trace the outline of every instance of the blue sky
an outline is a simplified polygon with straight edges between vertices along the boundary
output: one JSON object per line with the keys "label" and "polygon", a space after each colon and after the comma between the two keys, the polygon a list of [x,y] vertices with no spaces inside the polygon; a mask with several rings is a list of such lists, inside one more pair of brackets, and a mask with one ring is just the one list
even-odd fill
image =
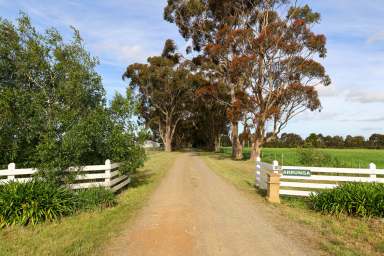
{"label": "blue sky", "polygon": [[[332,85],[325,89],[320,89],[320,93],[323,109],[320,113],[305,113],[293,120],[284,131],[298,133],[304,136],[312,132],[334,135],[362,135],[367,136],[373,133],[384,133],[384,6],[382,0],[297,0],[302,4],[308,3],[314,10],[321,13],[321,23],[314,27],[314,30],[327,36],[328,57],[322,61],[333,81]],[[107,91],[108,99],[112,97],[115,91],[124,92],[127,84],[120,79],[127,65],[136,62],[144,62],[148,56],[158,54],[161,50],[164,42],[168,37],[175,40],[181,50],[187,45],[179,35],[176,27],[163,20],[162,11],[167,0],[68,0],[64,1],[42,0],[0,0],[0,17],[14,21],[20,10],[26,12],[32,19],[33,24],[41,30],[53,26],[68,38],[71,34],[70,25],[79,29],[88,50],[100,59],[98,70],[103,78],[103,84]]]}

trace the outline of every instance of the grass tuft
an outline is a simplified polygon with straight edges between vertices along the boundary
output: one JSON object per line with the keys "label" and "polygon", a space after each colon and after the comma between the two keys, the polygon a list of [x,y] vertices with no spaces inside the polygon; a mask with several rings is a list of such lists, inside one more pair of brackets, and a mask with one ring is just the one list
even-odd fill
{"label": "grass tuft", "polygon": [[361,217],[369,217],[373,216],[380,217],[384,217],[384,184],[374,183],[345,183],[333,189],[323,191],[317,194],[313,194],[309,197],[314,210],[335,215],[346,214]]}
{"label": "grass tuft", "polygon": [[83,189],[76,192],[79,201],[78,208],[82,210],[93,210],[106,208],[116,206],[117,203],[115,195],[112,191],[107,189],[103,187],[97,187],[93,188]]}
{"label": "grass tuft", "polygon": [[78,203],[78,198],[74,192],[64,187],[60,187],[52,183],[39,180],[31,180],[33,181],[23,183],[17,182],[11,182],[0,186],[0,228],[11,225],[19,224],[20,225],[35,225],[47,221],[53,221],[65,216],[72,214],[76,211]]}

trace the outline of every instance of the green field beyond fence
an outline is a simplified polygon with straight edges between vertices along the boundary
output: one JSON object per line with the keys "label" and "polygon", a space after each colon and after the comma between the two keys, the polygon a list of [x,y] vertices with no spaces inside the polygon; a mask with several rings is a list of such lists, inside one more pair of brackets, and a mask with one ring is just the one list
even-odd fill
{"label": "green field beyond fence", "polygon": [[[368,165],[372,162],[376,164],[377,168],[384,168],[384,150],[366,149],[307,149],[285,148],[264,148],[262,154],[262,161],[266,162],[270,162],[277,159],[281,165],[291,165],[298,166],[302,165],[311,166],[318,165],[311,162],[303,163],[301,154],[306,151],[314,151],[319,152],[332,160],[328,163],[324,162],[323,166],[335,167],[358,168],[368,168]],[[231,152],[231,147],[225,147],[221,150],[226,156],[230,156]],[[244,148],[244,155],[245,159],[248,159],[250,154],[250,148]]]}

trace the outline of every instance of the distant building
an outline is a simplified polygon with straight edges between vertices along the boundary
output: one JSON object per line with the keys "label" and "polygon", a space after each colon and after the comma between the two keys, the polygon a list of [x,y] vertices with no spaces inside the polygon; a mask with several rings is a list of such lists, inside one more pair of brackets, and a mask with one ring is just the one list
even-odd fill
{"label": "distant building", "polygon": [[144,148],[147,149],[156,149],[160,148],[161,144],[160,146],[160,143],[150,140],[146,140],[143,145]]}

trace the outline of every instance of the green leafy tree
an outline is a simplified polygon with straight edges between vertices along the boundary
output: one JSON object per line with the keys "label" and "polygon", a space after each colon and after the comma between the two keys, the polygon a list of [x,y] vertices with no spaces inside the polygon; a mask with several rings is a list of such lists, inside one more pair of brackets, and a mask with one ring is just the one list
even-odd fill
{"label": "green leafy tree", "polygon": [[279,141],[283,147],[291,147],[289,148],[295,147],[299,147],[303,145],[303,140],[300,135],[292,133],[283,133],[280,137]]}
{"label": "green leafy tree", "polygon": [[221,92],[216,90],[211,91],[212,86],[209,86],[209,80],[201,73],[199,74],[195,74],[194,91],[194,97],[192,113],[190,121],[192,124],[192,129],[183,129],[184,134],[186,132],[192,131],[191,136],[191,144],[195,147],[199,147],[218,152],[221,144],[221,138],[223,134],[228,134],[228,128],[229,124],[226,112],[226,106],[217,101],[216,98],[224,99],[226,95],[216,95]]}
{"label": "green leafy tree", "polygon": [[148,127],[157,132],[164,144],[166,152],[172,151],[172,143],[175,132],[180,122],[189,119],[191,115],[191,106],[193,97],[191,73],[186,62],[182,61],[182,57],[177,53],[175,44],[171,39],[165,42],[164,50],[160,56],[148,57],[148,64],[141,64],[137,63],[129,65],[123,77],[129,79],[131,89],[136,92],[141,103],[139,108],[140,114]]}
{"label": "green leafy tree", "polygon": [[328,147],[340,148],[344,147],[344,141],[343,137],[339,136],[327,136],[323,138],[325,146]]}
{"label": "green leafy tree", "polygon": [[345,146],[348,147],[357,148],[361,148],[365,146],[366,145],[365,140],[366,139],[362,136],[355,136],[347,135],[345,139]]}
{"label": "green leafy tree", "polygon": [[324,143],[323,136],[321,134],[311,133],[305,140],[304,146],[305,145],[307,147],[320,148],[324,147]]}
{"label": "green leafy tree", "polygon": [[105,95],[100,76],[95,69],[99,61],[90,55],[85,48],[79,32],[73,28],[73,36],[70,42],[65,42],[59,32],[52,28],[48,29],[43,33],[39,33],[32,25],[30,20],[25,14],[21,14],[15,25],[8,21],[0,19],[0,108],[0,164],[6,165],[10,162],[16,162],[18,166],[38,167],[44,174],[57,181],[62,182],[62,174],[65,169],[72,165],[96,164],[101,163],[107,159],[126,162],[126,171],[132,171],[142,164],[144,157],[144,153],[140,146],[141,132],[136,130],[131,119],[135,105],[130,93],[125,97],[117,94],[110,107],[106,108]]}
{"label": "green leafy tree", "polygon": [[54,29],[48,29],[43,35],[37,32],[26,15],[22,14],[16,26],[5,20],[0,20],[0,104],[2,108],[0,115],[2,162],[8,162],[13,161],[27,164],[43,160],[35,157],[44,157],[42,152],[37,153],[36,145],[46,145],[39,148],[53,149],[56,141],[60,141],[65,131],[69,129],[79,120],[95,108],[100,107],[104,104],[104,90],[101,83],[101,79],[94,69],[98,62],[88,54],[84,48],[78,31],[74,29],[73,41],[68,44],[64,43],[60,34]]}
{"label": "green leafy tree", "polygon": [[384,148],[384,135],[382,134],[373,134],[369,137],[368,144],[369,146],[373,148]]}

